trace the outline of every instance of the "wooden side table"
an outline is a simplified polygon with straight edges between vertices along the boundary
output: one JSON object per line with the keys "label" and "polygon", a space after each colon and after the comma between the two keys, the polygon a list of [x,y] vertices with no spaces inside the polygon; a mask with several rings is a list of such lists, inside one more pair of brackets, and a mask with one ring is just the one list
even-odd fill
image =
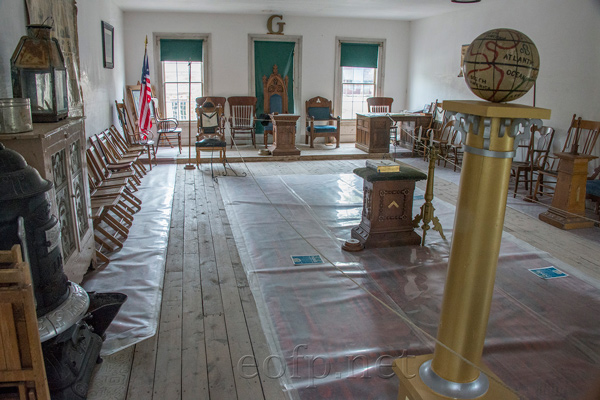
{"label": "wooden side table", "polygon": [[369,168],[355,168],[354,173],[364,179],[364,192],[362,218],[360,224],[351,230],[351,236],[363,244],[365,248],[402,246],[403,245],[420,245],[421,237],[413,230],[412,216],[413,196],[416,181],[427,179],[426,173],[407,167],[398,172],[386,173],[378,173],[374,170]]}

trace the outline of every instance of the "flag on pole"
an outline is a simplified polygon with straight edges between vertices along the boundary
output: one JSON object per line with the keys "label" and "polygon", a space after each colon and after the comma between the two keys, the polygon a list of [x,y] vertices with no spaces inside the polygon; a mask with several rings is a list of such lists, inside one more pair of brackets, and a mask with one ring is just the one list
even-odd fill
{"label": "flag on pole", "polygon": [[[151,94],[151,87],[147,52],[147,48],[146,46],[144,57],[141,81],[141,87],[139,101],[139,119],[138,124],[141,134],[141,139],[146,141],[151,132],[150,129],[152,125],[150,110],[150,102],[152,101]],[[147,47],[147,40],[146,45]]]}

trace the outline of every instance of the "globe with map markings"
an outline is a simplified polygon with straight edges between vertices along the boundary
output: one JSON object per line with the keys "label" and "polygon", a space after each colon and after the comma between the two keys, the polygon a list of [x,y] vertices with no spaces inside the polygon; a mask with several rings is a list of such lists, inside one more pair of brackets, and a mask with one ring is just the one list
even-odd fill
{"label": "globe with map markings", "polygon": [[466,83],[472,92],[480,98],[493,102],[508,102],[519,98],[526,94],[534,84],[539,72],[539,54],[535,45],[528,36],[516,30],[501,28],[488,31],[480,35],[469,45],[463,61],[463,72]]}

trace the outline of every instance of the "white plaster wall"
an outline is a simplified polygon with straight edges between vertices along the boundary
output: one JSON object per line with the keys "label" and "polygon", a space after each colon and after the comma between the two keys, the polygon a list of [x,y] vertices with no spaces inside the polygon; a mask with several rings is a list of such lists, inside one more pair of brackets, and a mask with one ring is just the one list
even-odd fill
{"label": "white plaster wall", "polygon": [[0,3],[0,92],[0,98],[13,98],[10,68],[10,59],[21,37],[27,35],[26,25],[27,23],[25,5],[25,1],[14,1],[2,0]]}
{"label": "white plaster wall", "polygon": [[[411,33],[409,73],[409,85],[407,101],[409,108],[419,107],[436,99],[479,99],[467,89],[463,78],[458,78],[461,44],[468,44],[480,34],[490,29],[506,27],[519,30],[531,38],[539,50],[541,62],[537,86],[536,106],[552,109],[552,118],[544,123],[556,128],[559,136],[555,148],[562,145],[562,139],[574,113],[586,119],[600,120],[600,82],[597,77],[600,66],[600,2],[596,0],[505,0],[499,4],[487,4],[483,2],[474,7],[464,5],[464,11],[419,20],[411,22]],[[515,102],[532,106],[533,100],[531,92]]]}
{"label": "white plaster wall", "polygon": [[[238,15],[195,13],[139,13],[125,12],[123,18],[125,45],[126,84],[135,84],[140,78],[145,36],[151,41],[153,32],[186,33],[211,33],[211,49],[209,93],[218,96],[249,95],[248,34],[265,34],[268,15]],[[395,99],[393,110],[404,110],[407,84],[409,22],[400,21],[324,18],[290,17],[283,15],[285,35],[302,36],[302,54],[300,99],[295,99],[296,113],[303,114],[304,100],[319,95],[333,100],[334,88],[334,76],[335,36],[348,37],[386,39],[386,59],[384,85],[384,94]],[[154,60],[154,47],[149,44],[148,51],[151,68],[150,74],[153,83],[157,82]]]}
{"label": "white plaster wall", "polygon": [[[111,0],[81,0],[77,2],[78,12],[78,26],[81,87],[83,92],[86,134],[89,137],[101,132],[112,124],[120,128],[115,108],[115,100],[122,101],[124,94],[124,76],[125,66],[123,42],[124,33],[123,31],[122,12],[115,6]],[[114,27],[114,69],[107,69],[103,67],[102,50],[102,38],[101,21],[105,21]]]}

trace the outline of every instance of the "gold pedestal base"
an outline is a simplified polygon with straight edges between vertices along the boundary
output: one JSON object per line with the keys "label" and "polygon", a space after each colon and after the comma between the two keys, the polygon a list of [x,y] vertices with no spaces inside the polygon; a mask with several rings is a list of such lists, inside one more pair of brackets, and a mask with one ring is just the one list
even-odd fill
{"label": "gold pedestal base", "polygon": [[[398,400],[445,400],[450,398],[435,392],[426,385],[421,379],[419,375],[419,368],[425,362],[433,358],[433,354],[429,354],[410,358],[401,358],[394,361],[392,368],[400,380],[399,389]],[[482,366],[481,368],[489,378],[489,388],[486,393],[475,400],[518,400],[519,397],[500,383],[498,378],[487,368]]]}
{"label": "gold pedestal base", "polygon": [[563,210],[555,210],[551,208],[549,211],[539,214],[539,219],[544,222],[564,230],[578,229],[585,228],[589,228],[594,226],[594,221],[578,216],[561,212]]}

